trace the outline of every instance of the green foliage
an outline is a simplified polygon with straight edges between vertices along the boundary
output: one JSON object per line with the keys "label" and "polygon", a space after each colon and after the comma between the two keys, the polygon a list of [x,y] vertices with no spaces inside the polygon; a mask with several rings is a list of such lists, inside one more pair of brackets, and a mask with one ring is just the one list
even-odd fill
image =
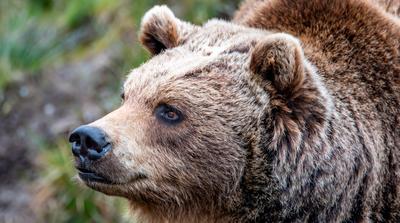
{"label": "green foliage", "polygon": [[221,17],[226,19],[230,16],[225,12],[233,12],[234,8],[238,1],[220,0],[221,1],[209,0],[188,0],[184,1],[178,1],[183,4],[178,7],[185,9],[193,9],[191,10],[183,10],[184,12],[182,16],[192,22],[198,24],[202,23],[208,19],[214,17]]}
{"label": "green foliage", "polygon": [[93,17],[94,7],[97,1],[93,0],[87,0],[83,1],[79,0],[70,0],[66,7],[67,7],[64,14],[64,18],[65,22],[69,28],[73,29],[78,27],[86,22],[89,22],[92,17]]}

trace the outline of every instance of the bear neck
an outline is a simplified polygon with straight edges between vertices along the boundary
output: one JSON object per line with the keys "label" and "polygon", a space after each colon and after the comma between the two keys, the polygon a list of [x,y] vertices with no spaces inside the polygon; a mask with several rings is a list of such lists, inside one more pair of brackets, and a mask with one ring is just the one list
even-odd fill
{"label": "bear neck", "polygon": [[246,170],[241,183],[242,197],[242,208],[237,213],[241,222],[269,222],[292,221],[297,218],[301,218],[300,207],[296,207],[297,203],[304,205],[300,200],[302,196],[309,196],[310,190],[306,190],[311,186],[306,182],[311,182],[315,174],[315,167],[319,165],[325,165],[323,157],[328,155],[331,151],[329,133],[333,120],[334,107],[325,87],[320,81],[316,70],[306,61],[306,78],[302,87],[296,87],[294,91],[281,94],[273,89],[268,89],[270,100],[258,125],[257,138],[249,142],[248,147]]}

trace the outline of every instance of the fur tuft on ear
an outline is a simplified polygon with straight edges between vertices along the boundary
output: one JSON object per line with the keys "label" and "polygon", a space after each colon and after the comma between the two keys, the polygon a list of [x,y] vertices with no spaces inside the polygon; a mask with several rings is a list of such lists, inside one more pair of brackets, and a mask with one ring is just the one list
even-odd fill
{"label": "fur tuft on ear", "polygon": [[156,6],[151,9],[144,15],[141,25],[141,29],[139,38],[143,45],[149,50],[151,54],[155,55],[168,48],[172,48],[176,46],[179,42],[178,29],[178,24],[179,20],[175,17],[173,13],[168,7],[163,5],[164,6]]}
{"label": "fur tuft on ear", "polygon": [[295,89],[303,83],[305,77],[303,57],[303,53],[299,41],[295,38],[287,34],[274,34],[267,37],[256,45],[251,56],[250,68],[254,74],[260,75],[265,80],[270,81],[277,91],[282,92],[289,90],[290,91]]}

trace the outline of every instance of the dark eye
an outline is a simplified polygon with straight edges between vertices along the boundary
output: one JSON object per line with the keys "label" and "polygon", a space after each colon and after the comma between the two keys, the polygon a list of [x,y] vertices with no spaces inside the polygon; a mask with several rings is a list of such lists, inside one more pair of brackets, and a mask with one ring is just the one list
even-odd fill
{"label": "dark eye", "polygon": [[121,99],[124,100],[125,100],[125,93],[123,91],[120,95]]}
{"label": "dark eye", "polygon": [[158,119],[168,124],[176,124],[182,121],[183,117],[181,112],[175,108],[169,105],[164,104],[160,104],[155,110],[155,114]]}

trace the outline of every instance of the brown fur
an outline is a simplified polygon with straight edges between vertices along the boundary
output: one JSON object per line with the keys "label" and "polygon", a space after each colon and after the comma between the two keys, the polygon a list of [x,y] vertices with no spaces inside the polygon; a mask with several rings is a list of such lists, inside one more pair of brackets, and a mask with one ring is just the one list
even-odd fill
{"label": "brown fur", "polygon": [[399,16],[400,14],[400,0],[374,0],[373,2],[377,4],[377,5],[381,7],[386,11],[395,15]]}
{"label": "brown fur", "polygon": [[[336,192],[342,204],[338,203],[335,212],[344,214],[351,206],[353,214],[347,217],[357,221],[365,220],[398,222],[400,218],[399,183],[399,140],[399,105],[399,41],[400,33],[397,18],[391,18],[367,3],[360,1],[319,1],[260,1],[256,8],[253,1],[243,5],[248,17],[242,17],[239,11],[235,21],[239,23],[260,28],[277,30],[289,33],[300,38],[303,44],[307,58],[311,60],[317,67],[334,99],[336,110],[336,121],[341,122],[336,128],[331,130],[331,137],[337,136],[339,141],[356,141],[347,145],[355,149],[356,154],[345,157],[348,163],[341,167],[335,157],[332,161],[336,166],[335,171],[347,171],[350,175],[346,177],[337,172],[338,178],[343,177],[341,183],[346,187],[355,188],[358,192],[343,188],[342,192]],[[338,143],[334,143],[333,149],[347,149]],[[343,129],[347,129],[354,133],[347,136]],[[349,169],[349,164],[353,166]]]}
{"label": "brown fur", "polygon": [[[400,38],[400,27],[398,19],[369,2],[358,0],[249,0],[243,4],[232,23],[212,19],[201,27],[180,21],[165,7],[155,7],[147,13],[142,22],[141,40],[154,57],[145,64],[131,72],[124,85],[125,100],[120,108],[92,124],[104,130],[112,141],[113,149],[107,156],[92,164],[92,169],[115,184],[84,182],[89,186],[104,193],[128,198],[136,215],[144,222],[400,222],[400,216]],[[182,122],[175,125],[166,125],[155,117],[154,110],[159,104],[170,104],[180,110],[184,117]]]}

